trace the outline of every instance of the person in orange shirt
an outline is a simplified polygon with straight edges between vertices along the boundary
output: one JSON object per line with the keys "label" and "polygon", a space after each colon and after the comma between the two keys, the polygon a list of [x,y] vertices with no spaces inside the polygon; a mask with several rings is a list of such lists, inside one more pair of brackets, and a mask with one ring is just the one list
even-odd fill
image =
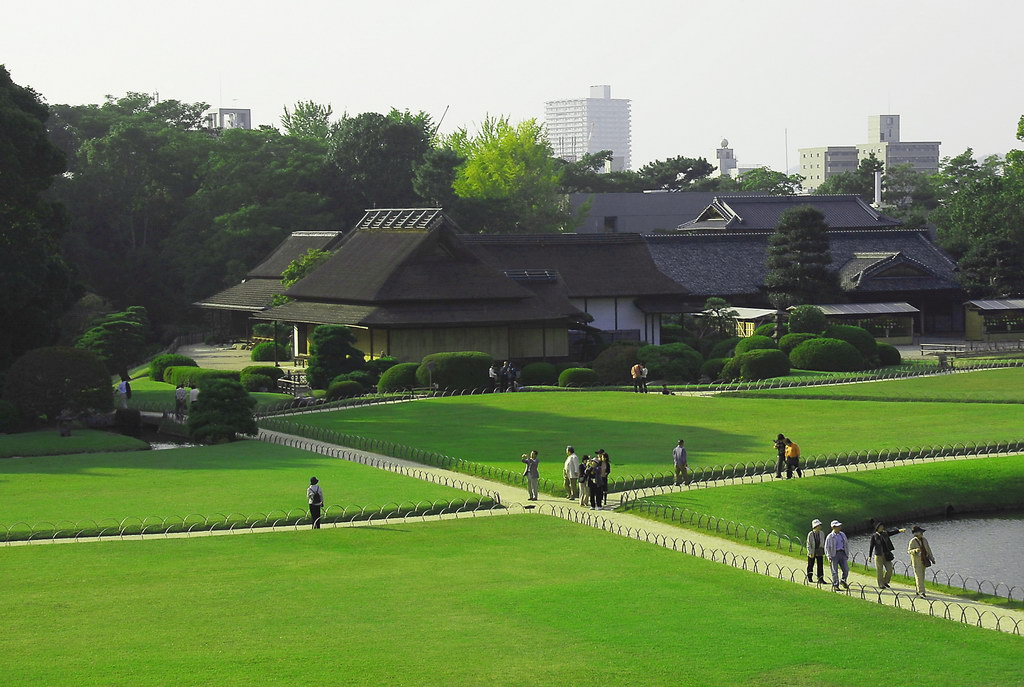
{"label": "person in orange shirt", "polygon": [[785,452],[787,475],[787,479],[791,479],[794,471],[796,472],[798,477],[802,477],[802,471],[799,463],[800,455],[800,450],[799,446],[786,437],[785,442],[786,447]]}
{"label": "person in orange shirt", "polygon": [[643,375],[643,368],[642,363],[638,362],[631,368],[630,372],[632,379],[635,393],[640,393],[644,382]]}

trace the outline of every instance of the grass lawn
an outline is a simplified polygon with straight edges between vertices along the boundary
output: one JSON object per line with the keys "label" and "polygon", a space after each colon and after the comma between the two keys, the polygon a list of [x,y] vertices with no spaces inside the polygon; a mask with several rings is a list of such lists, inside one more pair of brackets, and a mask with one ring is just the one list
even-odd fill
{"label": "grass lawn", "polygon": [[60,684],[89,685],[484,685],[491,684],[554,685],[634,684],[657,685],[847,685],[884,683],[913,669],[912,685],[1021,685],[1021,638],[810,589],[712,563],[552,518],[525,515],[483,519],[311,532],[14,548],[3,551],[6,594],[0,596],[0,629],[6,641],[0,664],[5,686]]}
{"label": "grass lawn", "polygon": [[111,432],[85,429],[74,429],[69,437],[61,437],[56,429],[41,430],[0,436],[0,458],[8,458],[16,456],[35,456],[97,452],[132,451],[147,450],[149,445],[144,441],[131,437]]}
{"label": "grass lawn", "polygon": [[908,400],[954,402],[970,401],[981,402],[1024,403],[1024,368],[985,370],[967,373],[893,381],[870,382],[842,385],[760,391],[740,392],[744,397],[800,398],[812,398],[836,400],[885,400],[903,401]]}
{"label": "grass lawn", "polygon": [[520,471],[520,455],[532,449],[540,450],[540,476],[561,482],[565,445],[573,444],[581,455],[604,447],[612,458],[612,477],[664,471],[671,469],[671,451],[680,437],[686,438],[691,466],[774,460],[773,438],[781,431],[797,440],[806,457],[833,452],[904,447],[968,441],[1014,440],[1024,438],[1023,411],[1017,405],[847,402],[646,395],[616,392],[578,392],[574,393],[519,393],[421,400],[408,403],[302,415],[293,421],[448,454],[456,457]]}
{"label": "grass lawn", "polygon": [[[153,381],[147,375],[131,380],[132,397],[128,402],[129,407],[150,410],[158,407],[173,410],[175,406],[175,387],[168,383]],[[250,392],[250,396],[257,400],[257,408],[286,401],[294,400],[290,394],[259,392]]]}
{"label": "grass lawn", "polygon": [[303,509],[306,505],[306,489],[310,475],[320,478],[326,505],[384,505],[411,501],[468,498],[468,493],[355,463],[257,441],[241,441],[223,445],[125,453],[106,453],[28,458],[0,462],[0,524],[117,519],[129,517],[267,513],[272,510]]}

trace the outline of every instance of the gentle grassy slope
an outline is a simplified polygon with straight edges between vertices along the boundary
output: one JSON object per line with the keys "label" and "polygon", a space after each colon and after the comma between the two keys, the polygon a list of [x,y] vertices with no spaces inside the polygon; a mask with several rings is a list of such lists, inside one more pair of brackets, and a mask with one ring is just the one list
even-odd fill
{"label": "gentle grassy slope", "polygon": [[0,458],[8,458],[14,456],[34,456],[96,452],[129,451],[136,451],[148,449],[149,445],[144,441],[132,437],[104,431],[80,429],[73,430],[71,437],[61,437],[55,428],[37,431],[6,435],[0,435]]}
{"label": "gentle grassy slope", "polygon": [[[583,685],[606,684],[685,685],[844,685],[884,683],[907,673],[908,656],[914,660],[912,685],[1020,685],[1021,638],[808,589],[547,517],[510,516],[475,520],[280,534],[18,548],[3,551],[6,593],[0,597],[0,631],[6,639],[0,663],[5,685],[277,685],[310,683],[336,685]],[[793,639],[789,648],[780,648],[780,637]]]}
{"label": "gentle grassy slope", "polygon": [[385,505],[392,502],[466,498],[465,492],[353,463],[295,449],[254,441],[245,441],[222,445],[140,452],[91,454],[18,459],[0,462],[0,523],[98,520],[108,518],[203,515],[238,513],[246,515],[274,510],[305,507],[309,476],[320,478],[327,505]]}
{"label": "gentle grassy slope", "polygon": [[523,393],[422,400],[408,403],[297,416],[294,421],[421,448],[519,471],[521,454],[532,449],[540,450],[540,476],[561,481],[565,444],[573,444],[581,455],[604,447],[612,457],[613,477],[670,470],[672,449],[680,437],[686,438],[691,466],[775,460],[771,440],[781,431],[797,440],[806,456],[833,452],[958,442],[1024,439],[1024,410],[1014,405],[907,403],[856,403],[794,400],[748,399],[640,395],[617,392],[578,392],[574,393]]}
{"label": "gentle grassy slope", "polygon": [[[168,383],[153,381],[147,375],[131,380],[132,397],[128,402],[129,407],[147,410],[157,407],[173,410],[175,406],[175,387]],[[250,396],[257,400],[257,407],[271,405],[294,399],[289,394],[257,392],[251,392]]]}
{"label": "gentle grassy slope", "polygon": [[824,399],[949,401],[953,402],[968,401],[1013,402],[1024,403],[1024,368],[1010,368],[895,381],[872,382],[834,386],[827,386],[748,392],[742,392],[744,396],[783,398],[819,398]]}
{"label": "gentle grassy slope", "polygon": [[833,519],[841,520],[851,529],[867,530],[871,518],[889,521],[944,513],[951,504],[956,511],[1004,507],[1024,508],[1024,455],[971,460],[967,462],[953,461],[768,482],[760,484],[726,486],[657,496],[645,500],[672,505],[797,537],[801,541],[814,517],[827,523]]}

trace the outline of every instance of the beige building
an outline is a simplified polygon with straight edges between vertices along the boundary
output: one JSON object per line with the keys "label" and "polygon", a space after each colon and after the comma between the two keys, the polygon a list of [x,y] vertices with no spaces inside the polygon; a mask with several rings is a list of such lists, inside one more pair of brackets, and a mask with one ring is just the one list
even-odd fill
{"label": "beige building", "polygon": [[911,164],[916,171],[927,173],[938,171],[940,142],[905,142],[900,139],[900,115],[871,115],[868,119],[868,141],[851,146],[832,146],[800,149],[800,174],[806,178],[802,185],[807,191],[812,191],[831,176],[856,169],[861,160],[866,159],[872,155],[884,163],[886,170],[899,165]]}

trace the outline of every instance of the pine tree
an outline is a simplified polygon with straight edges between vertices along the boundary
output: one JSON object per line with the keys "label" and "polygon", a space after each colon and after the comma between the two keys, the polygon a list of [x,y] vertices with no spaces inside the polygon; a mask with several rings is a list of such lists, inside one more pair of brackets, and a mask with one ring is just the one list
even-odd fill
{"label": "pine tree", "polygon": [[835,274],[827,268],[832,261],[826,232],[828,227],[821,212],[810,206],[799,206],[786,211],[781,215],[775,232],[770,239],[767,257],[767,272],[765,283],[771,303],[778,308],[808,303],[833,302],[839,294],[838,282]]}

